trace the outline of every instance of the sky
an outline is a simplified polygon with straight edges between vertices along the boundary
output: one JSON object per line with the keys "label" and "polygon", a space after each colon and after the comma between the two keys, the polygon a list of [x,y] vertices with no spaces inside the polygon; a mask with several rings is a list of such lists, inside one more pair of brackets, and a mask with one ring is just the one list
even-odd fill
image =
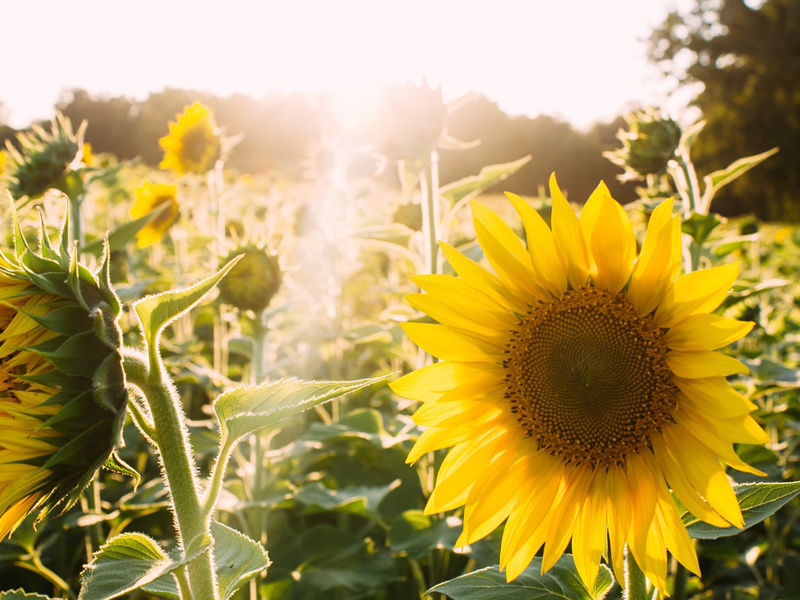
{"label": "sky", "polygon": [[677,117],[688,99],[686,91],[667,97],[669,86],[646,58],[646,38],[674,6],[684,6],[690,0],[391,0],[164,0],[112,1],[2,0],[4,61],[0,89],[1,119],[17,129],[54,115],[54,106],[63,90],[80,87],[95,95],[122,95],[140,100],[167,87],[192,89],[224,96],[239,92],[258,98],[271,93],[332,93],[353,111],[368,103],[386,82],[420,81],[423,75],[432,86],[440,86],[447,101],[471,92],[484,94],[511,115],[549,114],[584,129],[596,121],[607,121],[639,104],[664,106]]}

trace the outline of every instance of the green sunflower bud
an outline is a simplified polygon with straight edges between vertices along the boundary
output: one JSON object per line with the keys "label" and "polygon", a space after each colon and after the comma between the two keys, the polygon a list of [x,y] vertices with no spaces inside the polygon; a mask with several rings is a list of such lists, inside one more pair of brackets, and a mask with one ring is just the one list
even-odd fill
{"label": "green sunflower bud", "polygon": [[80,161],[84,144],[83,139],[86,126],[85,121],[75,134],[69,119],[58,113],[51,123],[50,133],[35,124],[30,132],[22,132],[16,135],[17,147],[6,140],[7,160],[5,167],[8,189],[13,198],[37,199],[50,189],[58,189],[68,194],[75,192],[76,181],[68,180],[72,165]]}
{"label": "green sunflower bud", "polygon": [[95,274],[79,263],[76,248],[70,248],[66,233],[62,233],[60,247],[52,246],[43,224],[39,232],[40,248],[30,247],[15,218],[15,253],[10,257],[0,252],[0,429],[0,539],[15,529],[28,513],[39,508],[41,518],[63,501],[63,511],[72,506],[101,465],[125,467],[112,453],[121,440],[120,434],[125,415],[127,396],[121,353],[120,304],[108,280],[108,248],[99,271]]}
{"label": "green sunflower bud", "polygon": [[234,256],[243,255],[226,276],[218,285],[221,301],[243,310],[251,310],[257,314],[265,310],[280,287],[282,279],[277,256],[271,255],[263,249],[252,246],[248,246],[235,251],[221,263],[226,265]]}
{"label": "green sunflower bud", "polygon": [[381,107],[377,125],[378,135],[378,150],[387,157],[397,160],[421,159],[429,155],[436,146],[444,131],[447,108],[443,102],[441,88],[431,89],[427,82],[423,81],[421,86],[410,83],[394,86],[386,90]]}
{"label": "green sunflower bud", "polygon": [[680,142],[682,133],[680,126],[671,118],[663,116],[653,109],[632,112],[626,118],[629,131],[619,131],[618,136],[624,147],[606,155],[611,161],[626,169],[623,179],[633,179],[642,178],[648,175],[660,175],[665,173],[669,162],[674,156]]}

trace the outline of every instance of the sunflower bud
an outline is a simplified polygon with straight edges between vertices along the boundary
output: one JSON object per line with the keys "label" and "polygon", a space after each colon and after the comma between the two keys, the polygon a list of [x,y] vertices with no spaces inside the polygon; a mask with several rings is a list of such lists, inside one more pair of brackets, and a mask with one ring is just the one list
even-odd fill
{"label": "sunflower bud", "polygon": [[222,264],[227,264],[234,256],[243,255],[226,276],[218,285],[221,300],[242,310],[251,310],[257,314],[265,310],[280,287],[282,279],[277,256],[268,254],[265,250],[251,246],[235,250]]}
{"label": "sunflower bud", "polygon": [[94,273],[78,263],[76,249],[70,249],[65,232],[57,249],[50,244],[43,223],[39,234],[40,250],[29,246],[15,219],[17,249],[11,257],[0,253],[0,421],[3,433],[0,437],[0,539],[15,529],[32,510],[39,509],[41,518],[63,501],[63,511],[71,507],[102,465],[123,467],[113,453],[124,421],[127,395],[121,355],[120,304],[108,281],[108,252],[98,273]]}
{"label": "sunflower bud", "polygon": [[674,156],[679,145],[682,133],[680,126],[673,119],[663,116],[653,109],[633,112],[625,118],[630,130],[618,132],[618,138],[623,144],[623,148],[605,155],[612,161],[625,169],[624,180],[642,178],[648,175],[661,175],[666,171],[668,163]]}
{"label": "sunflower bud", "polygon": [[170,169],[178,173],[205,173],[212,169],[221,155],[221,133],[214,120],[212,110],[197,102],[187,107],[177,118],[177,122],[169,122],[169,134],[159,139],[159,144],[165,152],[165,156],[159,166],[163,169]]}
{"label": "sunflower bud", "polygon": [[392,86],[385,93],[380,112],[378,126],[379,133],[378,148],[381,153],[392,159],[401,160],[420,159],[426,157],[436,146],[444,130],[447,110],[442,98],[441,88],[431,89],[425,80],[421,85],[409,84]]}
{"label": "sunflower bud", "polygon": [[20,132],[16,137],[18,148],[6,141],[8,159],[5,168],[9,191],[14,198],[26,197],[31,200],[41,197],[48,189],[58,189],[69,194],[75,186],[73,181],[67,190],[67,178],[82,155],[83,140],[86,123],[82,124],[77,133],[73,133],[71,122],[59,112],[51,124],[51,131],[48,132],[38,125],[34,125],[31,132]]}

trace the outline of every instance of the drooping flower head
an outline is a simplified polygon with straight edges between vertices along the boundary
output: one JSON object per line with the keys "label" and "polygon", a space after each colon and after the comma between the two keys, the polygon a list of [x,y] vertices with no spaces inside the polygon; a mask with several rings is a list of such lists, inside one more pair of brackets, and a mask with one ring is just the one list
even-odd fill
{"label": "drooping flower head", "polygon": [[32,200],[39,198],[49,189],[54,188],[68,193],[76,184],[66,180],[72,168],[80,162],[84,144],[83,140],[86,127],[86,121],[81,125],[77,132],[73,132],[70,120],[59,113],[52,121],[50,132],[37,125],[33,125],[30,132],[22,132],[16,135],[16,146],[7,140],[6,147],[8,158],[5,168],[9,192],[14,198]]}
{"label": "drooping flower head", "polygon": [[764,443],[767,437],[749,414],[755,407],[729,385],[725,376],[747,372],[745,366],[717,350],[746,335],[753,325],[711,314],[729,292],[738,274],[738,265],[727,265],[676,277],[681,263],[680,224],[668,199],[654,211],[639,255],[630,219],[601,182],[577,218],[552,177],[552,230],[524,199],[508,194],[524,225],[529,249],[499,216],[477,201],[472,206],[476,235],[493,273],[443,243],[441,248],[458,276],[420,275],[413,280],[427,293],[408,296],[409,302],[439,323],[408,323],[403,329],[422,348],[441,359],[390,384],[399,395],[425,402],[413,418],[426,428],[408,457],[410,462],[433,450],[452,447],[442,464],[426,512],[436,513],[464,506],[464,529],[458,544],[471,544],[505,522],[500,560],[509,580],[516,578],[543,546],[543,570],[549,570],[571,542],[575,563],[582,580],[592,587],[609,534],[612,564],[620,580],[626,542],[642,570],[661,591],[666,589],[667,549],[692,572],[699,573],[697,556],[669,490],[697,517],[716,526],[743,525],[742,514],[723,466],[760,474],[736,456],[732,443]]}
{"label": "drooping flower head", "polygon": [[159,166],[163,169],[170,169],[178,173],[205,173],[212,169],[220,156],[221,148],[220,132],[214,120],[212,110],[199,103],[195,103],[187,107],[177,118],[177,122],[169,122],[169,134],[158,141],[166,154]]}
{"label": "drooping flower head", "polygon": [[243,255],[240,259],[218,285],[221,300],[242,310],[251,310],[257,315],[264,311],[280,288],[282,280],[282,275],[278,262],[278,257],[261,248],[251,245],[247,245],[234,251],[221,264],[226,264],[236,256]]}
{"label": "drooping flower head", "polygon": [[376,125],[378,138],[377,145],[379,152],[392,159],[399,160],[408,160],[426,158],[436,146],[444,131],[447,109],[443,101],[441,88],[431,88],[424,79],[420,85],[409,82],[390,86],[385,90]]}
{"label": "drooping flower head", "polygon": [[121,311],[119,302],[109,284],[107,258],[98,273],[93,273],[78,263],[75,249],[70,249],[64,233],[60,248],[52,247],[43,224],[39,236],[41,249],[29,246],[16,221],[16,252],[11,256],[0,253],[0,540],[15,529],[30,512],[38,508],[42,517],[63,501],[64,509],[71,507],[102,464],[111,467],[122,464],[111,454],[119,441],[127,399],[120,352],[121,333],[116,321]]}
{"label": "drooping flower head", "polygon": [[177,194],[177,189],[175,185],[159,184],[145,182],[135,190],[136,200],[131,210],[131,215],[135,218],[143,217],[156,209],[162,208],[137,234],[137,244],[139,248],[145,248],[160,241],[163,236],[172,224],[179,218],[179,205],[176,198]]}

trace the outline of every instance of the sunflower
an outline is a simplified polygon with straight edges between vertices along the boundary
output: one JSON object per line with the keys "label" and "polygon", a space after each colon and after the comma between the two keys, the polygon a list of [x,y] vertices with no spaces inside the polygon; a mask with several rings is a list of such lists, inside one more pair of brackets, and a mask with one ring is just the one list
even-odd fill
{"label": "sunflower", "polygon": [[171,169],[178,173],[205,173],[212,169],[220,156],[221,148],[220,134],[213,118],[213,112],[208,108],[197,102],[185,108],[182,114],[178,115],[177,122],[169,122],[169,134],[159,139],[159,143],[165,152],[165,156],[159,166],[163,169]]}
{"label": "sunflower", "polygon": [[149,182],[145,182],[135,190],[136,200],[131,210],[131,215],[135,218],[142,217],[162,206],[161,210],[137,234],[137,246],[143,248],[158,242],[169,228],[177,219],[179,215],[179,206],[176,199],[177,189],[175,185],[159,184],[153,184]]}
{"label": "sunflower", "polygon": [[74,252],[68,252],[66,242],[60,251],[53,249],[44,236],[41,253],[33,252],[18,231],[17,242],[18,255],[10,259],[0,252],[0,432],[0,540],[13,531],[34,508],[40,508],[43,516],[63,500],[65,509],[72,505],[100,466],[108,462],[118,441],[126,404],[125,381],[120,353],[121,335],[116,321],[119,314],[119,303],[106,281],[77,264]]}
{"label": "sunflower", "polygon": [[420,275],[413,279],[427,293],[410,295],[409,302],[439,323],[405,323],[406,334],[423,349],[443,360],[411,373],[390,384],[399,395],[424,402],[413,419],[426,428],[409,454],[409,463],[428,452],[452,446],[442,464],[425,512],[432,514],[464,506],[464,528],[457,545],[474,543],[505,522],[499,563],[510,581],[519,575],[543,546],[543,573],[553,566],[570,542],[579,577],[591,588],[609,535],[612,567],[621,581],[625,544],[646,575],[662,592],[666,590],[667,549],[689,570],[699,574],[698,559],[670,492],[697,517],[718,527],[743,526],[743,517],[723,465],[754,474],[762,474],[737,458],[732,443],[764,443],[768,438],[749,414],[755,407],[728,384],[725,376],[747,372],[741,362],[715,351],[747,334],[753,325],[710,314],[727,295],[738,274],[738,265],[725,265],[676,277],[681,263],[680,223],[668,199],[653,212],[639,256],[630,219],[601,182],[577,217],[551,177],[552,230],[526,201],[508,194],[525,227],[529,251],[499,216],[477,201],[472,206],[476,236],[494,272],[485,269],[443,242],[442,249],[458,276]]}
{"label": "sunflower", "polygon": [[264,311],[280,288],[282,281],[282,276],[276,255],[269,254],[266,250],[253,245],[246,245],[235,250],[223,262],[223,266],[237,256],[241,255],[240,259],[218,286],[221,301],[243,310],[252,310],[257,316]]}

